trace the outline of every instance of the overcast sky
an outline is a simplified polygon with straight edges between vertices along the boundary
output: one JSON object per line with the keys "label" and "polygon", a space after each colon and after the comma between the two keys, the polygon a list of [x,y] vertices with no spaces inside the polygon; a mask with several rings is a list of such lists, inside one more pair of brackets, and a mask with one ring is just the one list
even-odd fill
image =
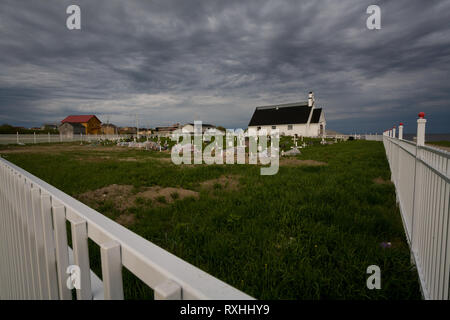
{"label": "overcast sky", "polygon": [[[138,114],[140,127],[165,125],[196,120],[232,128],[246,128],[256,106],[306,100],[308,91],[315,91],[317,105],[324,108],[328,128],[345,133],[379,132],[403,121],[407,132],[415,132],[417,113],[423,110],[427,115],[427,133],[450,132],[450,1],[397,0],[393,1],[330,0],[264,1],[223,0],[217,1],[83,0],[0,0],[0,122],[29,127],[59,121],[69,114],[96,114],[103,121],[125,126],[134,125],[134,116]],[[66,9],[71,3],[81,6],[81,30],[70,31],[66,27]],[[367,8],[371,3],[381,6],[381,30],[368,30],[366,26]]]}

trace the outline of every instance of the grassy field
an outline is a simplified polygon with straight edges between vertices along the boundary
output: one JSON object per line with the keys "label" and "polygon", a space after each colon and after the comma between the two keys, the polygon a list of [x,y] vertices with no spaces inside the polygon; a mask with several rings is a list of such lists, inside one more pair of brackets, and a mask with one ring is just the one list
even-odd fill
{"label": "grassy field", "polygon": [[[172,165],[169,154],[114,147],[66,145],[26,147],[1,147],[0,155],[91,206],[110,218],[125,224],[128,228],[156,244],[235,287],[259,299],[421,299],[416,272],[410,265],[410,256],[395,198],[394,187],[389,181],[390,174],[382,143],[369,141],[350,141],[329,145],[315,145],[304,149],[297,159],[282,162],[278,174],[271,176],[260,176],[260,166],[244,165]],[[151,298],[153,293],[128,272],[124,272],[125,298]],[[381,270],[381,290],[367,290],[366,285],[368,265],[378,265]],[[118,203],[117,196],[101,199],[100,195],[116,184],[124,188],[115,187],[130,200],[126,207]],[[100,276],[98,247],[91,242],[91,265]],[[170,196],[144,197],[157,186],[170,192]],[[392,242],[392,248],[382,248],[381,242]],[[186,190],[196,192],[195,196],[183,196]],[[318,162],[302,162],[298,160],[314,160]]]}
{"label": "grassy field", "polygon": [[428,144],[435,145],[439,146],[450,147],[450,141],[430,141],[432,142],[428,142]]}

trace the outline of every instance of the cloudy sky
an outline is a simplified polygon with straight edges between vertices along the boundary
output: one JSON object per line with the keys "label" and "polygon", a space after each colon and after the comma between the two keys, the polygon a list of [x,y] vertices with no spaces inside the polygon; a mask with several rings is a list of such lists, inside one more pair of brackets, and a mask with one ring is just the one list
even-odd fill
{"label": "cloudy sky", "polygon": [[[69,114],[96,114],[103,121],[125,126],[133,125],[136,113],[141,127],[167,125],[176,122],[191,122],[195,119],[231,128],[246,128],[256,105],[288,103],[305,100],[309,91],[315,91],[317,105],[324,108],[328,128],[347,133],[380,132],[403,120],[407,132],[415,132],[415,120],[419,111],[427,112],[428,132],[441,133],[450,131],[450,19],[450,1],[397,0],[393,1],[329,0],[287,1],[237,0],[204,1],[96,0],[0,0],[0,122],[29,127],[59,121]],[[66,9],[72,3],[81,7],[81,30],[69,31],[66,26]],[[381,7],[381,30],[367,30],[367,7],[374,3]]]}

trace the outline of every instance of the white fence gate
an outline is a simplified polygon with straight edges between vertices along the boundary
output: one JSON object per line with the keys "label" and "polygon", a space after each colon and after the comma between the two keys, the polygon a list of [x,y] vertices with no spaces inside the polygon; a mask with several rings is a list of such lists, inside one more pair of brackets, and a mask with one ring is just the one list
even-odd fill
{"label": "white fence gate", "polygon": [[396,136],[396,127],[384,133],[384,144],[392,175],[392,180],[395,185],[396,193],[407,238],[410,247],[412,259],[418,270],[422,292],[425,299],[449,299],[450,273],[450,223],[449,215],[450,185],[450,153],[442,150],[424,145],[425,129],[424,113],[420,113],[418,121],[417,144],[402,139],[404,126],[400,123],[398,139]]}
{"label": "white fence gate", "polygon": [[[72,294],[67,285],[69,265],[79,266],[80,284],[76,291],[77,299],[123,299],[122,266],[127,269],[155,291],[155,299],[211,299],[244,300],[253,298],[206,273],[137,235],[101,214],[4,159],[0,158],[0,299],[72,299]],[[88,246],[88,238],[100,246],[102,281],[90,270]],[[67,221],[71,224],[72,248],[68,246],[66,226]]]}

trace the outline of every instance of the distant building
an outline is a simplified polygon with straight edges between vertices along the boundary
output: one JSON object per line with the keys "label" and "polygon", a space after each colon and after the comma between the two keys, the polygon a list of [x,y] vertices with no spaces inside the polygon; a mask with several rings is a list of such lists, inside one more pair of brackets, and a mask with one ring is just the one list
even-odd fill
{"label": "distant building", "polygon": [[326,123],[324,113],[322,108],[316,108],[315,104],[314,93],[310,91],[308,101],[294,103],[257,107],[252,117],[248,126],[249,129],[258,130],[265,129],[269,134],[272,129],[279,129],[281,135],[295,136],[303,136],[314,137],[321,136],[326,134],[325,129]]}
{"label": "distant building", "polygon": [[150,135],[152,134],[152,130],[151,129],[143,128],[139,128],[139,135],[141,135],[145,136]]}
{"label": "distant building", "polygon": [[100,134],[101,130],[101,121],[94,115],[72,115],[65,118],[65,119],[60,122],[63,124],[67,123],[76,124],[74,123],[80,124],[85,128],[85,132],[82,133],[85,134]]}
{"label": "distant building", "polygon": [[156,127],[153,132],[153,134],[159,137],[167,137],[171,135],[173,131],[174,131],[181,128],[181,126],[179,123],[173,124],[175,125],[164,127]]}
{"label": "distant building", "polygon": [[74,123],[66,122],[62,124],[58,127],[60,135],[61,135],[66,138],[73,138],[74,135],[78,135],[85,134],[86,130],[86,128],[80,123]]}
{"label": "distant building", "polygon": [[[194,134],[194,123],[187,123],[182,126],[182,131],[185,132],[192,134]],[[210,124],[203,124],[202,122],[202,133],[209,129],[216,129],[216,127]]]}
{"label": "distant building", "polygon": [[137,128],[135,127],[121,127],[118,130],[120,135],[121,134],[136,134],[137,130]]}
{"label": "distant building", "polygon": [[102,124],[101,127],[101,134],[108,135],[114,135],[118,133],[118,129],[115,125],[111,124]]}

